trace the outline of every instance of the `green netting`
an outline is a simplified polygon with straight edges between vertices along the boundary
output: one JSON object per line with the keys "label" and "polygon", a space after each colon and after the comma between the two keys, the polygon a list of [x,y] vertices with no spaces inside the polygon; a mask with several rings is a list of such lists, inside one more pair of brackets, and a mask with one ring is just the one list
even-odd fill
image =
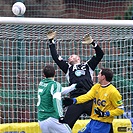
{"label": "green netting", "polygon": [[133,11],[132,13],[133,5],[133,1],[131,0],[87,0],[5,0],[1,0],[0,3],[0,16],[6,16],[10,17],[14,16],[14,15],[11,10],[12,5],[17,1],[19,1],[23,2],[26,6],[26,11],[24,15],[26,17],[32,17],[51,18],[80,18],[91,19],[95,18],[108,19],[132,19]]}
{"label": "green netting", "polygon": [[[0,42],[0,50],[1,52],[0,57],[1,81],[2,113],[6,115],[1,117],[4,119],[4,122],[17,121],[37,121],[36,115],[37,115],[36,107],[37,99],[37,88],[39,81],[43,78],[42,71],[43,66],[47,64],[51,63],[55,66],[57,73],[56,80],[60,82],[66,87],[67,83],[65,76],[62,72],[57,66],[52,59],[48,46],[48,41],[46,38],[46,33],[51,27],[47,26],[27,25],[1,25]],[[114,85],[118,88],[123,96],[123,100],[125,104],[125,108],[131,108],[132,74],[132,47],[133,43],[132,36],[132,27],[120,27],[94,26],[52,26],[57,32],[57,49],[59,54],[61,54],[63,58],[67,59],[71,53],[79,54],[83,62],[89,59],[94,53],[93,48],[90,46],[81,44],[82,36],[89,31],[91,31],[90,33],[99,45],[101,46],[105,53],[105,55],[103,59],[96,70],[97,75],[100,67],[109,67],[113,70],[115,75],[113,81]],[[19,109],[21,113],[28,112],[28,119],[22,115],[19,114]],[[15,119],[11,116],[10,112],[14,113]],[[94,76],[94,82],[98,82],[97,81],[96,75]],[[16,27],[21,27],[21,31],[19,28]],[[8,119],[5,118],[9,115]]]}
{"label": "green netting", "polygon": [[[0,123],[13,122],[33,121],[37,121],[37,113],[36,109],[37,97],[37,88],[39,81],[43,78],[42,74],[42,70],[43,66],[49,63],[53,64],[57,70],[56,80],[60,82],[65,86],[68,84],[64,75],[57,66],[52,59],[48,47],[48,42],[46,38],[46,32],[51,29],[57,30],[57,51],[61,54],[63,58],[67,59],[71,53],[79,54],[83,62],[89,59],[94,53],[92,47],[80,44],[84,34],[89,33],[103,49],[106,54],[96,70],[94,78],[94,82],[98,82],[96,76],[99,70],[99,68],[103,66],[112,68],[115,74],[113,82],[123,95],[123,99],[125,106],[125,110],[130,109],[131,112],[133,109],[132,102],[133,98],[132,93],[133,89],[132,84],[133,72],[132,64],[133,42],[132,33],[133,35],[132,27],[118,27],[96,26],[60,26],[52,25],[54,26],[38,25],[16,25],[0,24],[0,113]],[[111,1],[104,0],[100,1],[96,0],[44,0],[20,0],[25,3],[27,10],[23,17],[27,17],[56,18],[84,18],[89,19],[93,18],[102,19],[132,19],[133,13],[132,11],[133,7],[133,0],[109,0]],[[7,17],[15,17],[11,11],[12,4],[16,1],[13,0],[0,0],[0,16]]]}

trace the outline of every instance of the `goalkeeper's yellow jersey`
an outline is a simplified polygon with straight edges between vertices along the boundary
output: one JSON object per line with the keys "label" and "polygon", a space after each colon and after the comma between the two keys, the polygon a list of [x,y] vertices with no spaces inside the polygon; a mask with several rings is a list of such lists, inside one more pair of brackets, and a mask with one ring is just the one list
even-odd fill
{"label": "goalkeeper's yellow jersey", "polygon": [[[86,102],[92,99],[94,99],[93,104],[91,118],[94,120],[99,120],[97,121],[112,123],[114,116],[118,116],[123,114],[124,110],[123,102],[122,101],[122,97],[117,89],[111,84],[110,84],[107,86],[102,87],[99,83],[98,83],[94,85],[89,92],[76,98],[77,102],[76,104],[78,104]],[[98,117],[98,115],[94,112],[94,108],[98,108],[97,107],[102,111],[104,112],[108,111],[110,112],[110,116],[102,117]]]}

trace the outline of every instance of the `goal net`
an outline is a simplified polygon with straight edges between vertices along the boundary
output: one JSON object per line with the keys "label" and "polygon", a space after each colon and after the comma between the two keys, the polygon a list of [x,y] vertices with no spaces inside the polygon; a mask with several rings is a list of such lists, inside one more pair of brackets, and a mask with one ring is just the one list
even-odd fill
{"label": "goal net", "polygon": [[124,106],[126,111],[130,111],[133,107],[133,89],[132,82],[133,74],[132,61],[133,45],[132,28],[133,24],[131,21],[127,21],[89,20],[69,19],[69,21],[64,19],[51,19],[23,18],[2,18],[1,16],[0,21],[0,99],[1,103],[0,110],[0,123],[23,122],[30,122],[37,121],[37,112],[36,108],[37,100],[37,90],[38,84],[43,77],[42,72],[42,67],[52,62],[56,69],[56,80],[64,86],[68,86],[64,73],[60,70],[52,59],[48,45],[48,41],[46,37],[46,33],[51,29],[57,31],[57,38],[56,36],[57,44],[57,50],[60,55],[66,60],[72,53],[80,55],[82,63],[91,58],[94,53],[92,46],[88,45],[83,45],[81,42],[84,35],[88,33],[93,37],[97,44],[99,44],[105,53],[104,57],[98,66],[95,72],[94,77],[94,82],[97,82],[97,76],[98,72],[101,67],[107,67],[111,68],[114,72],[114,76],[113,83],[119,90],[123,97]]}
{"label": "goal net", "polygon": [[[26,6],[26,11],[24,15],[26,17],[49,18],[67,18],[94,19],[132,19],[132,9],[133,1],[131,0],[44,0],[20,0],[18,1],[22,1]],[[0,16],[7,17],[11,17],[15,16],[12,12],[11,8],[15,1],[14,0],[10,0],[4,1],[6,0],[0,0]]]}

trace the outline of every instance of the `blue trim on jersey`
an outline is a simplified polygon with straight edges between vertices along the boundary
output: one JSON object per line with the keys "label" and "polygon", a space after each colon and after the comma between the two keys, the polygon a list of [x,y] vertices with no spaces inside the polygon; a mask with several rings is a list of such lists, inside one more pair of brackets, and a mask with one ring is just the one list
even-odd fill
{"label": "blue trim on jersey", "polygon": [[110,112],[108,111],[104,113],[106,113],[106,116],[110,116]]}
{"label": "blue trim on jersey", "polygon": [[77,102],[76,98],[73,98],[73,104],[76,104]]}
{"label": "blue trim on jersey", "polygon": [[85,127],[78,132],[79,133],[109,133],[110,132],[111,124],[109,123],[102,122],[94,120],[92,120],[85,126],[87,127]]}

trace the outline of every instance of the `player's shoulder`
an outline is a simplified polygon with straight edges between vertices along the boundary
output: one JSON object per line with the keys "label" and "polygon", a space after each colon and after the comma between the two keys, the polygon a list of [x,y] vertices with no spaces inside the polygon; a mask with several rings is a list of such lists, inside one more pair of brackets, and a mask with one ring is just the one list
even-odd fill
{"label": "player's shoulder", "polygon": [[60,83],[54,80],[48,80],[50,79],[46,80],[45,81],[45,82],[52,86],[52,85],[56,86],[61,84]]}
{"label": "player's shoulder", "polygon": [[110,84],[109,88],[110,86],[110,93],[120,93],[118,89],[112,84]]}
{"label": "player's shoulder", "polygon": [[100,83],[95,83],[94,87],[95,86],[101,86]]}
{"label": "player's shoulder", "polygon": [[95,84],[94,84],[92,88],[98,89],[101,85],[99,84],[101,83],[97,83]]}
{"label": "player's shoulder", "polygon": [[57,82],[59,81],[54,81],[54,84],[58,86],[61,86],[61,83]]}
{"label": "player's shoulder", "polygon": [[111,83],[109,87],[110,87],[112,91],[118,91],[116,87]]}
{"label": "player's shoulder", "polygon": [[62,87],[60,83],[56,81],[52,81],[54,82],[51,82],[51,88],[54,90],[61,90]]}

